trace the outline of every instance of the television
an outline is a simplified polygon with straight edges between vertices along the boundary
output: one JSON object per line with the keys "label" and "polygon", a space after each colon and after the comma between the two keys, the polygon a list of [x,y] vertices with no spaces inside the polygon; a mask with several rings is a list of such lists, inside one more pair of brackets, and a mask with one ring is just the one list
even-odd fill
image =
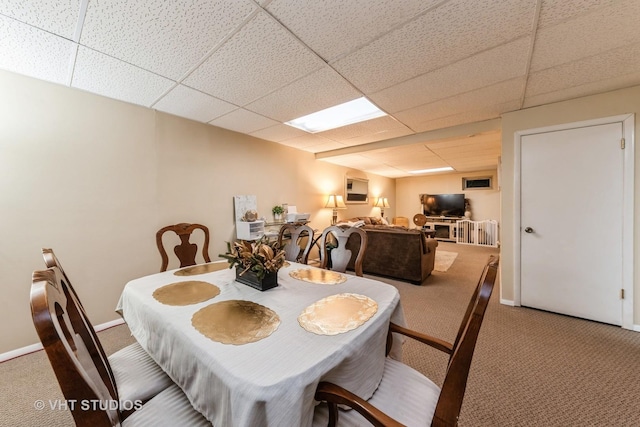
{"label": "television", "polygon": [[425,217],[426,216],[463,217],[465,212],[465,194],[421,194],[421,200]]}

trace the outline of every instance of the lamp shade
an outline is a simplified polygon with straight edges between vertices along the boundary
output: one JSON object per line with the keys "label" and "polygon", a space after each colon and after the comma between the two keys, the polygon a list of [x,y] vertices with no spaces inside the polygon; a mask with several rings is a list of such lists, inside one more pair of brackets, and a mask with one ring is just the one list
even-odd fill
{"label": "lamp shade", "polygon": [[378,198],[374,206],[374,207],[385,208],[389,208],[390,206],[386,197],[378,197]]}
{"label": "lamp shade", "polygon": [[345,204],[342,196],[340,195],[329,195],[328,198],[325,208],[342,209],[346,209],[346,205]]}

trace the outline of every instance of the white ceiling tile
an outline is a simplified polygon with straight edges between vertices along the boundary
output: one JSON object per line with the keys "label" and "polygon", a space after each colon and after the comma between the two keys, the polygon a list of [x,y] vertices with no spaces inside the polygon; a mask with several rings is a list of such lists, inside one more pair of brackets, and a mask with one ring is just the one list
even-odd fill
{"label": "white ceiling tile", "polygon": [[0,68],[32,77],[61,84],[68,84],[69,65],[76,46],[68,40],[9,18],[0,15]]}
{"label": "white ceiling tile", "polygon": [[237,108],[238,107],[203,93],[182,85],[178,85],[156,103],[152,107],[158,110],[197,121],[206,123]]}
{"label": "white ceiling tile", "polygon": [[418,124],[424,122],[459,114],[467,111],[488,110],[491,106],[508,102],[519,98],[524,87],[524,81],[522,77],[510,80],[469,92],[461,94],[394,114],[396,118],[410,127],[415,131]]}
{"label": "white ceiling tile", "polygon": [[337,58],[341,55],[367,43],[406,21],[436,5],[444,0],[418,0],[388,1],[354,0],[347,1],[341,0],[329,0],[314,2],[307,2],[301,7],[299,0],[275,0],[268,5],[267,10],[272,14],[306,44],[327,61]]}
{"label": "white ceiling tile", "polygon": [[378,91],[432,70],[438,69],[489,48],[497,46],[528,34],[533,20],[535,2],[528,0],[514,0],[506,2],[500,2],[493,0],[470,1],[466,0],[456,0],[449,2],[394,31],[383,36],[359,50],[337,61],[333,65],[341,74],[354,83],[356,87],[366,93]]}
{"label": "white ceiling tile", "polygon": [[576,86],[580,86],[599,81],[605,82],[616,77],[640,72],[640,43],[630,46],[626,46],[579,60],[533,73],[529,76],[526,93],[527,97],[543,94],[549,92],[554,92]]}
{"label": "white ceiling tile", "polygon": [[407,117],[406,123],[416,132],[421,132],[450,127],[463,124],[476,122],[498,118],[502,113],[513,111],[520,109],[520,100],[514,100],[497,105],[487,106],[479,110],[470,111],[466,111],[449,116],[431,120],[425,120],[421,117]]}
{"label": "white ceiling tile", "polygon": [[367,134],[346,139],[339,139],[338,141],[347,146],[355,146],[384,140],[408,135],[415,133],[412,130],[405,126],[401,128],[390,129],[371,134]]}
{"label": "white ceiling tile", "polygon": [[356,90],[332,68],[325,66],[319,70],[289,84],[244,107],[248,109],[268,117],[284,122],[361,97],[361,93]]}
{"label": "white ceiling tile", "polygon": [[232,130],[243,133],[250,133],[261,129],[271,127],[278,123],[265,117],[244,109],[237,109],[229,113],[215,119],[210,122],[212,125]]}
{"label": "white ceiling tile", "polygon": [[80,0],[68,0],[64,1],[54,0],[0,0],[0,15],[4,15],[15,19],[22,22],[68,39],[72,39],[76,28],[79,15],[80,5]]}
{"label": "white ceiling tile", "polygon": [[289,139],[303,136],[308,135],[308,133],[299,129],[283,124],[277,124],[277,125],[255,131],[249,133],[253,136],[267,140],[276,142],[280,142]]}
{"label": "white ceiling tile", "polygon": [[539,28],[547,27],[572,18],[589,13],[598,8],[614,6],[619,0],[542,0],[540,15],[538,23]]}
{"label": "white ceiling tile", "polygon": [[637,71],[630,74],[577,86],[546,93],[525,98],[523,108],[527,108],[586,96],[638,85],[640,85],[640,72]]}
{"label": "white ceiling tile", "polygon": [[537,32],[535,46],[531,62],[531,71],[537,71],[580,59],[640,41],[640,34],[637,29],[637,24],[640,20],[640,1],[634,0],[621,0],[614,3],[615,7],[599,8],[590,13],[554,26],[541,29]]}
{"label": "white ceiling tile", "polygon": [[109,1],[91,1],[88,6],[81,38],[81,44],[175,80],[179,79],[223,39],[237,28],[256,7],[249,0],[213,0],[209,1],[151,0],[140,1],[111,0]]}
{"label": "white ceiling tile", "polygon": [[380,166],[379,162],[375,160],[370,159],[360,154],[350,154],[346,155],[343,155],[332,157],[329,159],[321,159],[332,163],[345,166],[363,170],[366,170],[373,167]]}
{"label": "white ceiling tile", "polygon": [[340,141],[346,141],[354,138],[363,137],[375,137],[376,134],[383,133],[393,130],[398,130],[401,132],[412,132],[407,127],[390,116],[383,116],[381,117],[333,129],[327,131],[319,132],[318,135],[329,139]]}
{"label": "white ceiling tile", "polygon": [[345,147],[344,145],[338,142],[334,141],[329,141],[314,145],[309,145],[301,149],[312,153],[316,153],[340,149]]}
{"label": "white ceiling tile", "polygon": [[148,107],[175,83],[170,80],[93,50],[80,46],[77,53],[75,69],[71,86],[108,97]]}
{"label": "white ceiling tile", "polygon": [[230,39],[192,74],[184,80],[184,84],[203,91],[226,101],[243,106],[320,68],[325,64],[271,18],[260,13]]}
{"label": "white ceiling tile", "polygon": [[[280,142],[281,144],[289,146],[294,148],[303,149],[310,147],[317,146],[324,144],[332,144],[336,142],[313,134],[304,133],[306,134],[292,138],[289,138]],[[345,148],[342,145],[341,148]]]}
{"label": "white ceiling tile", "polygon": [[531,37],[524,37],[517,40],[483,52],[437,70],[422,75],[369,95],[372,101],[389,113],[394,113],[487,86],[516,77],[525,75],[528,51],[531,41]]}

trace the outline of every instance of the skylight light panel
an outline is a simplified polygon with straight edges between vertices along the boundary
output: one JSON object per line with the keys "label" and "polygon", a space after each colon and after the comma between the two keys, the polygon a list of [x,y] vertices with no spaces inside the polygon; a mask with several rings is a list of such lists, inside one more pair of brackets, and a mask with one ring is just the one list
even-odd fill
{"label": "skylight light panel", "polygon": [[310,133],[316,133],[368,120],[387,115],[364,97],[363,97],[322,110],[284,123],[290,126],[303,130]]}

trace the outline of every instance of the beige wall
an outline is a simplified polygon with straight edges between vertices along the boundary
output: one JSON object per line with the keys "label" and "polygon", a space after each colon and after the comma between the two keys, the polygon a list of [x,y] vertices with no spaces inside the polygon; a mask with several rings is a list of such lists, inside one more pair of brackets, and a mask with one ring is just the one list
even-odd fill
{"label": "beige wall", "polygon": [[[635,132],[635,140],[638,140],[640,129],[637,122],[640,111],[640,86],[576,99],[523,110],[506,114],[502,118],[502,201],[501,298],[510,301],[514,300],[514,264],[516,255],[514,245],[514,215],[520,215],[513,210],[515,190],[514,153],[514,132],[523,130],[568,123],[624,114],[636,113]],[[634,250],[635,254],[634,301],[634,324],[638,325],[640,321],[640,288],[638,281],[639,264],[638,237],[640,232],[639,219],[635,215]],[[640,191],[640,176],[636,167],[635,192]],[[635,197],[635,211],[637,211],[640,197]],[[640,150],[636,150],[636,165]]]}
{"label": "beige wall", "polygon": [[[414,215],[422,212],[419,198],[419,194],[433,194],[464,193],[466,198],[470,199],[472,211],[472,220],[497,220],[500,224],[500,193],[498,187],[497,174],[494,170],[469,173],[453,173],[400,178],[396,180],[396,197],[398,205],[396,209],[397,215],[406,217],[410,219],[410,224]],[[492,176],[493,189],[462,190],[462,177],[486,177]]]}
{"label": "beige wall", "polygon": [[[225,241],[234,238],[233,195],[252,194],[257,196],[259,213],[270,219],[272,205],[284,203],[296,204],[299,211],[311,213],[312,227],[321,229],[329,225],[332,211],[323,208],[326,193],[343,193],[345,175],[352,174],[370,179],[370,189],[395,200],[395,181],[315,160],[313,155],[277,144],[72,89],[0,71],[0,214],[0,278],[4,303],[0,315],[0,354],[38,342],[29,312],[29,294],[32,271],[45,268],[39,251],[43,247],[53,248],[63,264],[95,325],[117,319],[114,309],[123,286],[131,279],[159,271],[160,259],[155,243],[155,232],[164,225],[180,222],[197,222],[207,225],[212,233],[210,253],[214,258],[225,250]],[[339,214],[340,218],[375,213],[370,205],[351,205]]]}

